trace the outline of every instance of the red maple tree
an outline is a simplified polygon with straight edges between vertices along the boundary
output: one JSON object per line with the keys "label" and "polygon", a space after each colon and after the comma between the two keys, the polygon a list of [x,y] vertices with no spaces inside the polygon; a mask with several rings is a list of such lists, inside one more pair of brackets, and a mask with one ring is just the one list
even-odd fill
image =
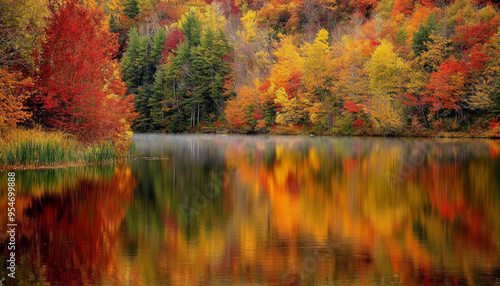
{"label": "red maple tree", "polygon": [[459,102],[461,99],[463,89],[466,82],[466,77],[468,73],[466,65],[463,61],[457,62],[453,56],[441,64],[437,72],[433,72],[428,85],[427,88],[430,94],[425,100],[432,105],[431,110],[434,112],[443,109],[459,110],[460,108]]}
{"label": "red maple tree", "polygon": [[104,13],[101,8],[94,3],[84,5],[75,0],[49,1],[50,16],[46,29],[46,40],[42,43],[39,55],[38,93],[34,98],[38,120],[42,124],[69,132],[76,135],[81,139],[92,142],[108,138],[116,145],[125,132],[129,130],[130,123],[133,118],[133,96],[125,97],[126,88],[121,79],[121,74],[118,63],[112,58],[118,49],[116,35],[110,32]]}

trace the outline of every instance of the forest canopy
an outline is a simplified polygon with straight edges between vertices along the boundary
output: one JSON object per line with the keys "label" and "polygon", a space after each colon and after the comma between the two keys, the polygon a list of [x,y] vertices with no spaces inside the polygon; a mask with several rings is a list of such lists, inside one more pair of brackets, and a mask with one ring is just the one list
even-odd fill
{"label": "forest canopy", "polygon": [[498,2],[479,0],[357,0],[347,1],[325,0],[207,0],[203,1],[153,0],[53,0],[45,1],[21,0],[0,0],[0,112],[1,127],[36,124],[65,131],[90,141],[106,138],[123,149],[132,132],[221,132],[291,134],[424,135],[455,134],[459,136],[499,136],[500,96],[500,15]]}

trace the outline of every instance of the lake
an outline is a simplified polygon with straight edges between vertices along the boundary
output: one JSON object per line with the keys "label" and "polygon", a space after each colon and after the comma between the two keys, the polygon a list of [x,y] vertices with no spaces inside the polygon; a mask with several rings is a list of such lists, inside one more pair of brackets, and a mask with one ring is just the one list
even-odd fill
{"label": "lake", "polygon": [[[500,142],[492,140],[271,136],[203,135],[155,135],[137,134],[133,136],[138,158],[110,165],[24,171],[16,171],[17,197],[16,281],[20,285],[43,283],[58,285],[402,285],[489,285],[500,283]],[[7,257],[6,244],[8,240],[5,224],[0,225],[1,254]],[[0,207],[7,208],[6,183],[2,183]],[[0,221],[7,222],[7,211],[1,211]],[[6,258],[0,276],[6,278]],[[1,182],[7,182],[7,173],[1,173]]]}

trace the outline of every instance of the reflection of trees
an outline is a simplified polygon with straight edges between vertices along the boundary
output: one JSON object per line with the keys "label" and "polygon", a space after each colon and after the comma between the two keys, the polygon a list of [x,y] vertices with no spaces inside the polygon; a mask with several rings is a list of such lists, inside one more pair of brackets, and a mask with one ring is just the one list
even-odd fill
{"label": "reflection of trees", "polygon": [[[22,251],[24,256],[28,255],[31,262],[31,269],[42,271],[48,283],[59,285],[68,285],[95,284],[105,278],[114,281],[119,281],[116,252],[119,241],[120,226],[125,215],[125,207],[132,201],[134,188],[136,183],[128,166],[117,165],[113,167],[107,167],[108,171],[100,174],[101,167],[91,167],[68,169],[64,172],[42,172],[46,180],[53,181],[52,174],[61,175],[57,193],[45,190],[34,181],[21,175],[16,179],[20,182],[35,182],[28,187],[44,190],[33,195],[23,194],[18,194],[18,200],[26,202],[21,209],[18,204],[19,226],[18,234],[24,242],[18,253]],[[25,263],[20,268],[28,267]]]}
{"label": "reflection of trees", "polygon": [[[95,167],[83,172],[51,173],[69,187],[58,185],[55,178],[48,188],[31,172],[32,179],[19,179],[36,191],[31,196],[22,191],[17,200],[24,210],[22,232],[27,242],[25,258],[33,261],[31,269],[41,269],[37,275],[50,281],[72,281],[76,284],[101,284],[105,282],[141,285],[180,285],[285,284],[300,280],[306,285],[329,283],[346,285],[402,283],[407,285],[430,283],[443,284],[446,280],[452,285],[462,283],[488,284],[500,266],[500,225],[495,221],[500,215],[500,163],[490,150],[500,146],[496,141],[473,141],[409,140],[345,138],[257,137],[169,136],[168,143],[148,136],[136,146],[150,160],[136,160],[129,167],[117,166],[104,173]],[[424,146],[422,163],[416,165],[389,190],[385,172],[399,173],[407,157]],[[213,180],[222,181],[216,196],[198,209],[195,198],[203,194],[203,188]],[[221,176],[224,171],[231,172],[232,176]],[[2,193],[0,204],[6,204]],[[190,207],[178,208],[182,203]]]}
{"label": "reflection of trees", "polygon": [[[277,155],[272,166],[255,161],[255,165],[246,167],[248,172],[242,172],[246,184],[257,182],[267,194],[273,209],[272,220],[278,233],[286,238],[300,241],[301,237],[314,238],[317,244],[326,244],[329,236],[341,237],[360,247],[351,255],[355,256],[364,248],[368,248],[376,267],[375,272],[385,273],[402,269],[409,263],[408,269],[425,269],[424,275],[433,275],[431,269],[444,269],[448,271],[489,272],[500,265],[498,226],[494,220],[498,215],[499,200],[492,200],[500,186],[497,181],[499,165],[486,157],[477,156],[476,152],[487,149],[488,145],[477,143],[468,144],[431,142],[433,148],[426,148],[425,160],[413,166],[414,170],[391,191],[384,179],[384,172],[398,173],[402,158],[408,158],[413,149],[411,144],[401,144],[397,141],[383,140],[378,142],[355,140],[350,145],[334,139],[332,148],[325,148],[323,143],[311,146],[307,151],[297,154],[298,147],[276,144]],[[403,276],[417,278],[413,270],[411,275]],[[328,149],[340,151],[327,154]],[[340,162],[340,166],[329,161]],[[474,279],[466,275],[466,279]]]}
{"label": "reflection of trees", "polygon": [[[188,149],[179,142],[154,150],[175,158],[167,163],[170,174],[161,174],[165,181],[152,189],[168,190],[155,208],[163,217],[163,231],[154,247],[143,245],[139,252],[149,252],[158,266],[158,279],[165,279],[176,285],[187,284],[253,282],[280,283],[300,277],[306,282],[337,281],[347,284],[398,281],[406,284],[465,280],[480,282],[500,266],[499,243],[499,227],[493,220],[500,215],[498,193],[500,186],[497,176],[500,166],[491,156],[490,149],[499,143],[487,141],[404,141],[387,139],[319,138],[274,137],[270,136],[258,139],[235,137],[213,139],[200,143],[201,149]],[[208,158],[216,169],[235,168],[238,172],[224,190],[221,199],[213,202],[196,222],[186,228],[175,205],[193,197],[193,193],[167,187],[173,183],[172,164],[190,176],[183,184],[191,187],[205,184],[212,169],[203,167]],[[406,159],[418,148],[424,149],[421,164],[411,165],[412,169],[389,190],[386,173],[399,174]],[[140,168],[142,174],[158,169],[159,162],[148,162]],[[310,270],[304,268],[304,261],[311,258],[318,264]],[[151,181],[160,174],[150,173]],[[141,261],[148,261],[152,257],[143,257]],[[483,273],[483,278],[471,274]]]}

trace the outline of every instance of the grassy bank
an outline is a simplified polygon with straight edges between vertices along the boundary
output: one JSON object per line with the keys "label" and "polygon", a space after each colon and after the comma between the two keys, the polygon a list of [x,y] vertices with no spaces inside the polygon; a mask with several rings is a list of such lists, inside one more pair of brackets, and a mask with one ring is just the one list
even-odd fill
{"label": "grassy bank", "polygon": [[103,163],[112,162],[116,156],[114,148],[111,144],[84,144],[78,141],[75,137],[59,131],[45,131],[40,128],[28,129],[18,129],[10,130],[2,133],[0,144],[0,169],[11,168],[29,168],[52,167],[67,165],[98,163]]}

